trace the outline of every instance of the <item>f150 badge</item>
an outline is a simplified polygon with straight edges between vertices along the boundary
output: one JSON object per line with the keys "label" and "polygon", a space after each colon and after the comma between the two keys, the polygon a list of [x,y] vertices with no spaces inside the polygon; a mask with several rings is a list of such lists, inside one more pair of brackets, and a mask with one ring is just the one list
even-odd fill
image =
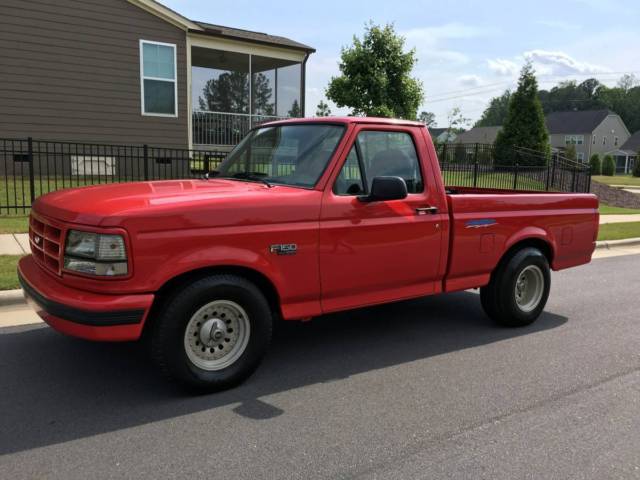
{"label": "f150 badge", "polygon": [[465,228],[486,228],[496,224],[498,222],[494,219],[480,219],[476,220],[470,220],[465,223]]}
{"label": "f150 badge", "polygon": [[297,244],[275,244],[270,246],[270,252],[279,255],[293,255],[297,253]]}

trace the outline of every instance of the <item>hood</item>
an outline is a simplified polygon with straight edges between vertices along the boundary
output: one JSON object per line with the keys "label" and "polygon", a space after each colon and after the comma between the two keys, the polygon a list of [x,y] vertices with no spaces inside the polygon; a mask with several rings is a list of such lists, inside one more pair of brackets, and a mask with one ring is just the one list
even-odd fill
{"label": "hood", "polygon": [[215,179],[208,180],[176,180],[124,183],[110,184],[60,190],[39,197],[32,207],[37,213],[64,221],[89,225],[99,225],[106,218],[129,216],[136,216],[140,214],[158,214],[201,207],[205,204],[244,197],[261,197],[271,190],[280,190],[281,186],[271,188],[261,183]]}

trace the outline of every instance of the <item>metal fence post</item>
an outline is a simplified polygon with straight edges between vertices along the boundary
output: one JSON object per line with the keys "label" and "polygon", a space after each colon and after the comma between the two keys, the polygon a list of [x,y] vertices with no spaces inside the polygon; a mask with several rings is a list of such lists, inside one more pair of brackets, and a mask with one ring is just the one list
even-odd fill
{"label": "metal fence post", "polygon": [[514,182],[513,189],[516,190],[517,188],[518,173],[519,165],[517,161],[515,165],[514,178]]}
{"label": "metal fence post", "polygon": [[474,188],[477,187],[478,167],[478,153],[479,145],[477,142],[475,145],[474,157],[475,161],[474,166],[474,171],[473,184]]}
{"label": "metal fence post", "polygon": [[144,180],[147,181],[149,180],[148,157],[148,145],[144,143],[143,150],[144,171]]}
{"label": "metal fence post", "polygon": [[545,190],[548,191],[549,191],[550,183],[550,174],[551,162],[553,161],[551,155],[550,158],[547,159],[547,172],[546,185]]}
{"label": "metal fence post", "polygon": [[31,205],[33,205],[35,198],[35,181],[34,176],[33,153],[33,142],[32,137],[28,137],[28,153],[29,175],[30,197]]}

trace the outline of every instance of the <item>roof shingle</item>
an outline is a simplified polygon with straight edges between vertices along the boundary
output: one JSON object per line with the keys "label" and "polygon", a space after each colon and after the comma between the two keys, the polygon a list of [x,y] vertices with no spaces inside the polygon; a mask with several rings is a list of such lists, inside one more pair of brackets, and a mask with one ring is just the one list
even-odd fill
{"label": "roof shingle", "polygon": [[591,133],[607,116],[616,113],[606,110],[572,111],[553,112],[546,115],[546,123],[549,134],[572,134]]}
{"label": "roof shingle", "polygon": [[622,145],[621,150],[629,151],[634,152],[640,152],[640,130],[637,131]]}

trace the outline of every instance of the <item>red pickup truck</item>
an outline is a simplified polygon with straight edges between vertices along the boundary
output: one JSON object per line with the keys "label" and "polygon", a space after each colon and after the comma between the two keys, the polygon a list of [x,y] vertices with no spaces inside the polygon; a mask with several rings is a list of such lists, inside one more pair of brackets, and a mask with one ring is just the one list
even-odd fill
{"label": "red pickup truck", "polygon": [[431,137],[423,124],[406,121],[353,117],[278,121],[254,128],[208,178],[104,185],[62,190],[39,197],[33,206],[30,221],[31,254],[19,261],[19,279],[28,298],[48,325],[65,334],[100,341],[127,341],[148,338],[153,356],[165,374],[191,387],[212,391],[227,388],[244,380],[256,369],[268,348],[275,320],[304,320],[332,312],[452,291],[480,288],[480,299],[487,316],[509,327],[528,325],[542,313],[550,291],[550,269],[559,270],[590,262],[598,230],[598,201],[595,195],[458,188],[445,189]]}

